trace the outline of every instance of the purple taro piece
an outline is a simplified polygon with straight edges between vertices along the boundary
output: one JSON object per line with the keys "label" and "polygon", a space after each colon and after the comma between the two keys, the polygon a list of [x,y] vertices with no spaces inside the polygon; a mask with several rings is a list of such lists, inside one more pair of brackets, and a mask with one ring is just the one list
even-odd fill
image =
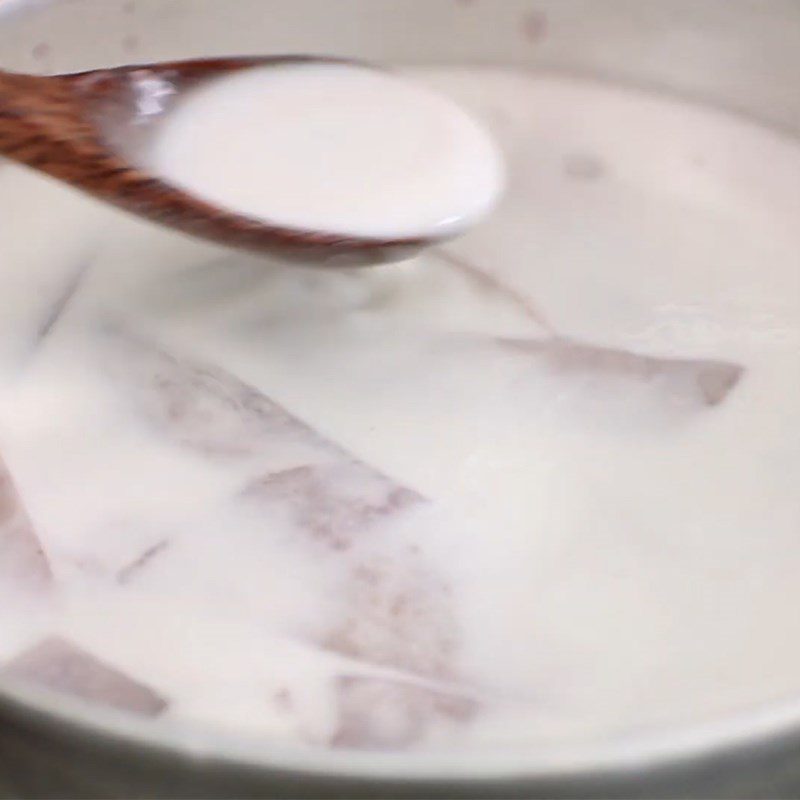
{"label": "purple taro piece", "polygon": [[438,258],[488,293],[502,296],[510,306],[521,311],[547,335],[541,339],[509,338],[495,339],[501,345],[544,358],[552,373],[569,375],[597,375],[657,384],[671,400],[688,405],[712,407],[722,403],[743,377],[744,369],[739,365],[719,360],[665,358],[641,355],[628,351],[608,348],[571,340],[561,335],[536,304],[522,292],[508,286],[492,272],[446,250],[438,249],[433,251]]}
{"label": "purple taro piece", "polygon": [[575,374],[594,375],[655,384],[663,388],[663,393],[678,402],[696,406],[716,406],[723,402],[743,376],[743,368],[735,364],[717,360],[663,358],[636,354],[628,351],[593,346],[564,339],[527,340],[506,338],[497,340],[502,346],[541,358],[552,373],[568,375]]}
{"label": "purple taro piece", "polygon": [[[205,456],[255,460],[261,472],[244,487],[241,498],[285,517],[289,528],[333,553],[342,553],[346,597],[342,619],[318,642],[321,646],[372,665],[402,670],[412,678],[406,682],[358,676],[341,676],[337,696],[339,721],[331,743],[339,746],[368,747],[406,746],[416,740],[435,722],[468,718],[477,704],[414,685],[413,680],[452,681],[459,636],[448,586],[429,568],[420,552],[390,536],[364,538],[364,534],[378,531],[379,523],[428,502],[422,496],[361,461],[260,392],[219,367],[177,357],[144,340],[124,334],[119,337],[128,353],[116,363],[115,372],[123,376],[128,394],[150,422],[177,444]],[[380,706],[370,707],[369,696],[381,697]],[[387,714],[393,718],[388,727],[384,724]],[[363,543],[370,554],[360,551]]]}
{"label": "purple taro piece", "polygon": [[261,503],[279,505],[289,513],[291,523],[300,530],[336,550],[343,550],[350,547],[358,536],[384,517],[391,516],[424,501],[416,492],[396,484],[386,477],[360,462],[354,461],[302,466],[267,475],[252,483],[246,490],[246,496],[256,499]]}
{"label": "purple taro piece", "polygon": [[52,576],[48,561],[5,464],[0,459],[0,591],[7,588],[34,591],[44,591],[52,582]]}
{"label": "purple taro piece", "polygon": [[341,450],[259,391],[225,370],[210,364],[174,356],[155,343],[125,332],[114,332],[111,338],[115,349],[108,363],[110,374],[119,379],[128,398],[145,416],[149,423],[172,441],[204,454],[234,458],[268,455],[278,442],[297,449],[299,456],[315,453],[340,454]]}
{"label": "purple taro piece", "polygon": [[397,749],[410,746],[421,739],[434,721],[455,724],[466,724],[477,710],[477,701],[462,695],[394,680],[359,676],[340,678],[336,687],[339,712],[338,724],[331,741],[332,747],[362,749]]}
{"label": "purple taro piece", "polygon": [[0,669],[0,675],[13,678],[77,697],[98,704],[148,717],[158,716],[167,708],[167,702],[149,688],[101,661],[65,639],[52,637],[42,641],[17,657]]}
{"label": "purple taro piece", "polygon": [[[422,557],[415,549],[406,549],[365,560],[350,573],[347,579],[349,612],[323,644],[330,649],[364,662],[402,671],[416,679],[446,683],[452,679],[459,645],[459,629],[453,615],[451,593],[448,585],[427,567]],[[478,711],[478,703],[472,699],[404,681],[349,675],[338,684],[339,725],[331,743],[337,746],[371,748],[400,747],[413,744],[436,722],[464,723]]]}

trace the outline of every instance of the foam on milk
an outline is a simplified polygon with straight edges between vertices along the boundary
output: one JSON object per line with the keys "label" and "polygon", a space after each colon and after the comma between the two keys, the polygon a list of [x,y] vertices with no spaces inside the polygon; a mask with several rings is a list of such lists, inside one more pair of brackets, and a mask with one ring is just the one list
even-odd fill
{"label": "foam on milk", "polygon": [[[58,634],[152,689],[168,703],[163,719],[325,747],[528,749],[698,721],[797,693],[800,652],[796,605],[800,380],[800,281],[797,225],[800,149],[794,141],[723,113],[590,83],[497,70],[441,68],[414,73],[488,124],[510,163],[511,186],[491,221],[448,247],[404,265],[330,273],[271,264],[195,242],[123,216],[15,166],[0,169],[0,355],[0,449],[56,574],[51,607],[0,618],[0,660],[5,663],[45,636]],[[718,373],[731,378],[722,396],[703,394],[696,383]],[[606,351],[633,351],[639,360],[609,358]]]}
{"label": "foam on milk", "polygon": [[445,237],[473,225],[495,205],[504,182],[501,155],[480,125],[451,101],[396,74],[344,63],[309,63],[247,69],[193,90],[170,112],[154,141],[147,159],[149,168],[185,189],[224,208],[283,226],[371,237]]}

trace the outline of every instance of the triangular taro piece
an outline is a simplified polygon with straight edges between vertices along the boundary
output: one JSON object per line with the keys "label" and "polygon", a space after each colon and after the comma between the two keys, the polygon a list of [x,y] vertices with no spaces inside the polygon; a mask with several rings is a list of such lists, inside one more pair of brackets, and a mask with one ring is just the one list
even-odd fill
{"label": "triangular taro piece", "polygon": [[504,348],[521,352],[543,360],[549,370],[555,374],[568,375],[593,375],[656,385],[668,396],[684,405],[713,407],[721,404],[740,381],[744,371],[742,367],[731,362],[709,359],[689,359],[658,357],[638,354],[630,351],[601,347],[560,338],[532,340],[506,338],[497,340]]}
{"label": "triangular taro piece", "polygon": [[[339,721],[333,744],[364,747],[405,746],[417,740],[434,724],[472,715],[476,705],[415,686],[413,680],[452,683],[460,636],[448,585],[416,547],[391,534],[387,522],[429,502],[424,497],[361,460],[262,393],[216,365],[177,356],[134,334],[115,337],[125,355],[113,368],[135,408],[176,445],[190,449],[203,456],[254,459],[254,468],[260,470],[245,486],[239,498],[265,510],[265,525],[284,520],[287,529],[341,558],[344,599],[343,617],[318,638],[317,644],[370,666],[400,670],[411,677],[409,684],[354,676],[343,678],[337,698]],[[386,731],[383,721],[388,713],[396,719]],[[372,706],[365,696],[380,697],[380,705]]]}
{"label": "triangular taro piece", "polygon": [[90,702],[147,717],[159,716],[167,707],[167,701],[150,688],[102,661],[66,639],[51,637],[41,641],[0,668],[0,677],[12,678],[86,700]]}
{"label": "triangular taro piece", "polygon": [[0,460],[0,592],[23,590],[27,592],[45,591],[53,581],[49,563],[9,472],[2,460]]}
{"label": "triangular taro piece", "polygon": [[385,678],[353,676],[339,678],[336,684],[338,714],[337,725],[331,741],[332,746],[338,748],[389,750],[411,746],[424,737],[430,728],[438,724],[455,725],[468,723],[477,709],[477,702],[469,697],[441,689]]}

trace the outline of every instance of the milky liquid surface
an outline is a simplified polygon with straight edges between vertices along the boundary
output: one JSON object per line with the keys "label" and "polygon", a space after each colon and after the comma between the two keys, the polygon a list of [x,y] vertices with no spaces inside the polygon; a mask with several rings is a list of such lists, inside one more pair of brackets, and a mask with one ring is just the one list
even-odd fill
{"label": "milky liquid surface", "polygon": [[458,105],[399,74],[343,63],[310,63],[248,68],[190,91],[166,116],[147,156],[148,168],[197,196],[244,215],[295,228],[373,237],[438,237],[460,232],[485,216],[498,200],[504,181],[502,158],[485,130]]}
{"label": "milky liquid surface", "polygon": [[8,577],[0,619],[0,660],[6,663],[55,634],[158,694],[154,724],[200,725],[318,747],[537,749],[698,721],[795,695],[800,687],[800,632],[796,614],[800,504],[800,392],[799,147],[791,140],[722,113],[588,82],[468,68],[422,70],[414,75],[459,102],[492,130],[509,163],[510,189],[493,218],[456,242],[409,263],[369,270],[326,272],[279,266],[201,244],[120,215],[14,166],[0,169],[0,387],[0,451],[51,567],[52,585]]}

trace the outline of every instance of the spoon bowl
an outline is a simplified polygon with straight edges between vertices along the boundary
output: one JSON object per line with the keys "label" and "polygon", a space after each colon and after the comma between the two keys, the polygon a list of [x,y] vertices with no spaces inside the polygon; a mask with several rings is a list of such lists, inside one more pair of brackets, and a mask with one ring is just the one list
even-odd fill
{"label": "spoon bowl", "polygon": [[44,77],[0,71],[0,154],[36,169],[129,212],[183,232],[232,247],[303,263],[335,267],[363,266],[403,260],[449,236],[442,235],[390,238],[374,238],[283,226],[223,209],[190,193],[139,166],[137,157],[158,127],[158,123],[182,94],[203,83],[252,67],[323,63],[357,64],[352,60],[309,56],[276,56],[204,59],[119,67],[80,73]]}

